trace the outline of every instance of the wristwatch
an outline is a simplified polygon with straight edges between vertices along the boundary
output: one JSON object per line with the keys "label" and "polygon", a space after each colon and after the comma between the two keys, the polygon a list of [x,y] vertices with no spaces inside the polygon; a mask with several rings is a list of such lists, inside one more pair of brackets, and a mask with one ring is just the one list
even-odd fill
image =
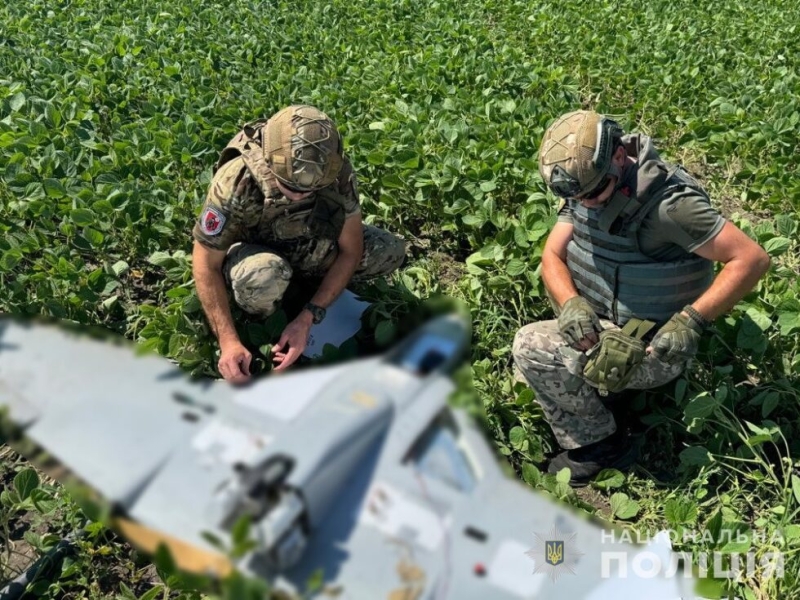
{"label": "wristwatch", "polygon": [[309,311],[312,315],[313,320],[313,324],[318,324],[325,318],[326,314],[326,309],[312,303],[308,302],[304,307],[304,309]]}

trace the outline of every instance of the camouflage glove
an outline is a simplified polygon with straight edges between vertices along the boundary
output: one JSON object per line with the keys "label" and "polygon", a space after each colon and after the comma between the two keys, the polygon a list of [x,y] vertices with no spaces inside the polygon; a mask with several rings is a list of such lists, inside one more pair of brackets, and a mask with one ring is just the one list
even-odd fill
{"label": "camouflage glove", "polygon": [[565,302],[558,317],[558,325],[562,335],[570,346],[575,345],[589,335],[594,334],[596,337],[602,329],[599,318],[595,312],[584,298],[576,295]]}
{"label": "camouflage glove", "polygon": [[679,313],[673,315],[666,324],[658,330],[651,343],[653,355],[662,362],[672,365],[688,360],[694,357],[698,350],[699,343],[704,327],[694,319]]}

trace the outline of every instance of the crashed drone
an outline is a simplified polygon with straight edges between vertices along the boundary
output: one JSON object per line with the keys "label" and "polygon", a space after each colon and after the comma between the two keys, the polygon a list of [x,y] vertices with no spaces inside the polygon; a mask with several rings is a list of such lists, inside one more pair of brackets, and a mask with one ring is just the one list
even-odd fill
{"label": "crashed drone", "polygon": [[[6,424],[44,450],[112,506],[115,527],[135,545],[151,554],[164,543],[181,569],[223,575],[234,569],[267,580],[275,590],[299,594],[314,571],[322,570],[324,584],[316,597],[361,600],[405,598],[439,600],[563,598],[578,599],[624,598],[673,599],[688,597],[691,580],[682,574],[637,579],[627,566],[645,551],[668,563],[670,547],[651,548],[610,542],[600,526],[504,474],[483,434],[464,412],[450,408],[447,401],[455,388],[451,375],[466,353],[469,334],[465,323],[453,315],[429,321],[384,355],[259,379],[242,389],[220,381],[193,381],[162,357],[138,355],[131,345],[100,340],[59,324],[0,318],[0,409]],[[225,542],[241,519],[249,520],[254,549],[235,562],[208,542],[209,533]],[[621,556],[610,573],[603,573],[604,552]]]}

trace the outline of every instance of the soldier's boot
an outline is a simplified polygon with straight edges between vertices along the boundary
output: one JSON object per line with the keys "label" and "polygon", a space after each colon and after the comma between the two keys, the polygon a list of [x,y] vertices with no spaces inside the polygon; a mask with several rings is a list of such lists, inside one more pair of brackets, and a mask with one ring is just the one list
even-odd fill
{"label": "soldier's boot", "polygon": [[628,470],[635,462],[638,455],[638,449],[624,428],[620,428],[613,434],[597,442],[578,448],[565,451],[559,454],[550,461],[548,472],[552,474],[556,474],[565,467],[570,469],[570,487],[582,487],[586,485],[599,473],[604,469],[614,468],[620,470]]}
{"label": "soldier's boot", "polygon": [[633,415],[631,405],[640,390],[631,389],[627,389],[614,393],[610,393],[606,396],[600,398],[601,402],[612,414],[617,427],[618,432],[625,431],[629,431],[634,424]]}

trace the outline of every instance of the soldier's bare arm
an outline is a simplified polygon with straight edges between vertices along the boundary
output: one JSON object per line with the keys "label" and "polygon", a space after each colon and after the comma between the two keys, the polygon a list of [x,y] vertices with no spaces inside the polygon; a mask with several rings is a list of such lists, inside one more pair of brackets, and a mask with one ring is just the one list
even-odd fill
{"label": "soldier's bare arm", "polygon": [[[338,241],[338,252],[336,258],[323,279],[311,302],[326,309],[346,287],[360,263],[363,253],[363,226],[360,213],[356,213],[346,219]],[[277,365],[275,370],[282,370],[287,368],[297,360],[304,350],[313,320],[312,314],[307,310],[303,310],[297,318],[287,325],[278,342],[273,348],[273,359]]]}
{"label": "soldier's bare arm", "polygon": [[559,315],[559,329],[572,348],[587,351],[599,341],[598,335],[601,328],[598,317],[588,303],[580,297],[567,265],[567,247],[573,235],[573,225],[559,220],[554,227],[546,241],[542,259],[542,274],[544,282],[554,302],[562,309]]}
{"label": "soldier's bare arm", "polygon": [[221,351],[218,367],[221,375],[227,380],[235,383],[245,381],[250,377],[249,366],[253,355],[242,345],[235,328],[231,313],[226,289],[222,273],[222,266],[227,251],[210,249],[195,241],[193,248],[193,274],[199,299],[212,329],[219,342]]}
{"label": "soldier's bare arm", "polygon": [[702,316],[711,321],[729,310],[753,288],[761,277],[770,269],[770,258],[762,248],[732,223],[728,221],[717,235],[694,251],[699,256],[725,264],[717,275],[712,284],[692,305]]}
{"label": "soldier's bare arm", "polygon": [[560,308],[569,298],[579,295],[567,266],[567,246],[573,235],[573,224],[557,222],[553,228],[546,241],[542,257],[542,278],[547,289]]}

